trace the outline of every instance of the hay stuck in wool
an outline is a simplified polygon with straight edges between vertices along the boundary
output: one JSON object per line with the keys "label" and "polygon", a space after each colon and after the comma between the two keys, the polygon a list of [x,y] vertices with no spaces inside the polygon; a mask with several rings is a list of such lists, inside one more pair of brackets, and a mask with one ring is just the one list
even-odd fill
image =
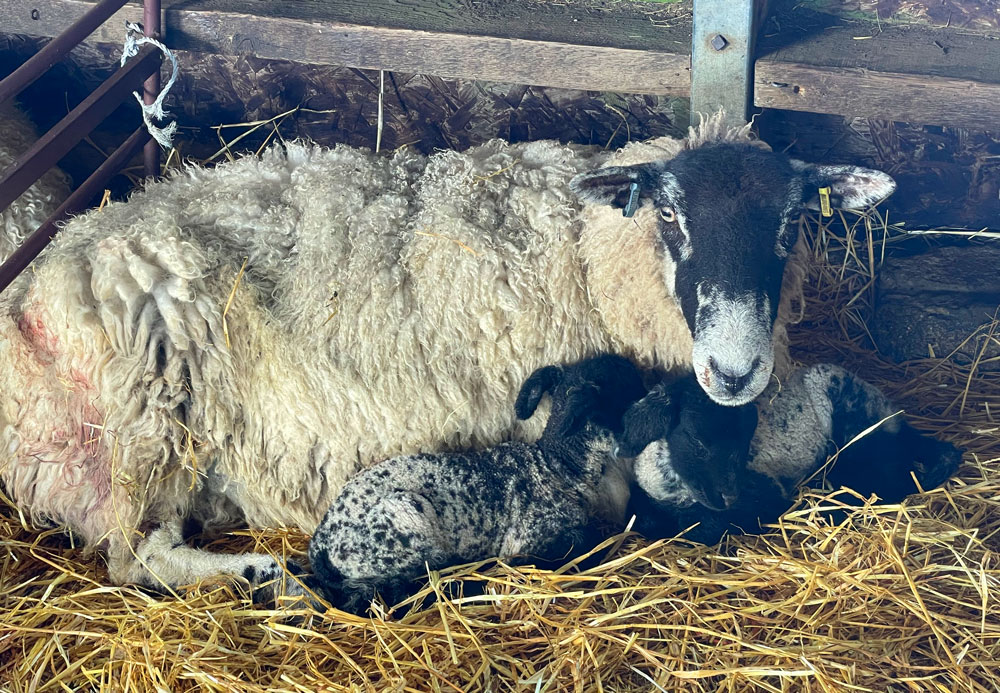
{"label": "hay stuck in wool", "polygon": [[[866,324],[874,278],[886,244],[899,243],[905,232],[874,212],[801,222],[816,261],[806,286],[802,322],[790,332],[794,356],[804,362],[837,361],[887,390],[921,428],[938,433],[969,451],[956,481],[901,505],[864,505],[835,525],[823,516],[851,491],[809,493],[766,536],[729,538],[717,547],[696,546],[681,539],[649,543],[630,534],[610,539],[599,549],[609,557],[601,566],[579,573],[571,567],[552,572],[490,562],[433,573],[422,597],[435,592],[443,598],[418,611],[405,605],[363,619],[333,611],[320,615],[292,606],[274,612],[252,606],[236,585],[221,582],[194,586],[176,597],[153,595],[134,587],[111,587],[99,555],[84,555],[61,531],[34,531],[7,501],[0,502],[0,606],[0,691],[424,691],[994,691],[1000,689],[1000,536],[1000,426],[991,412],[1000,410],[1000,375],[938,357],[896,365],[881,360],[869,347]],[[301,561],[308,538],[293,531],[241,531],[205,542],[218,551],[264,550]],[[485,595],[460,597],[463,583],[486,583]],[[971,337],[984,343],[995,338],[996,322]]]}

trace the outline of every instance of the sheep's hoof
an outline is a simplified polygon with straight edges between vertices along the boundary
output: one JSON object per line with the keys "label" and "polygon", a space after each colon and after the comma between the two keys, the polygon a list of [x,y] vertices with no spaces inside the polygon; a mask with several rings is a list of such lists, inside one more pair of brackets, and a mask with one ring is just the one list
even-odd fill
{"label": "sheep's hoof", "polygon": [[303,568],[290,560],[282,567],[277,561],[266,567],[248,566],[242,576],[251,585],[250,598],[254,603],[274,609],[282,609],[307,607],[321,611],[326,608],[307,589],[308,581]]}

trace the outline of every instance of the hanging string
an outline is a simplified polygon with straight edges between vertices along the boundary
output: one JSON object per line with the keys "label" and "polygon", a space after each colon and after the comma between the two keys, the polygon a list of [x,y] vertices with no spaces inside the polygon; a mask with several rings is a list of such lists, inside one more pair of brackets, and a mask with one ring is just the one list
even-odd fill
{"label": "hanging string", "polygon": [[138,54],[141,45],[148,44],[155,46],[169,59],[172,65],[171,76],[152,104],[145,104],[141,92],[134,92],[135,97],[141,107],[143,120],[151,136],[165,149],[172,149],[172,140],[177,128],[177,122],[173,121],[161,128],[154,123],[153,118],[160,120],[164,119],[168,113],[162,108],[165,97],[176,81],[178,74],[178,63],[172,51],[159,41],[144,35],[142,26],[138,23],[126,21],[126,37],[120,62],[123,67],[128,59]]}

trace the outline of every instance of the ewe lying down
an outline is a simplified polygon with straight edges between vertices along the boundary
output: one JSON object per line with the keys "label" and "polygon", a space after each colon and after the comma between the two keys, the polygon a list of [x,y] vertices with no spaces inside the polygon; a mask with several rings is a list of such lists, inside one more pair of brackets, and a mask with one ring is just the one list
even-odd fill
{"label": "ewe lying down", "polygon": [[539,422],[517,422],[512,405],[519,386],[530,373],[547,364],[570,362],[604,351],[626,354],[647,367],[694,369],[705,392],[721,404],[737,405],[754,399],[784,362],[783,327],[794,291],[780,292],[783,271],[795,279],[796,212],[824,184],[844,206],[864,206],[892,192],[891,178],[873,170],[802,165],[750,143],[746,130],[723,132],[714,120],[684,139],[634,143],[617,153],[544,141],[513,145],[494,141],[461,153],[444,151],[427,158],[405,148],[388,157],[346,147],[331,149],[296,144],[208,169],[190,167],[122,202],[71,220],[20,285],[4,295],[0,327],[0,372],[8,392],[0,409],[0,444],[9,452],[0,479],[21,508],[35,520],[59,523],[107,554],[112,580],[176,586],[219,574],[272,574],[281,567],[265,556],[218,556],[185,547],[179,537],[182,523],[191,519],[212,530],[238,525],[315,528],[345,482],[359,470],[396,455],[491,446],[503,440],[537,438]]}
{"label": "ewe lying down", "polygon": [[957,469],[961,454],[952,446],[917,434],[907,423],[889,418],[894,412],[881,391],[839,368],[824,364],[798,371],[785,388],[751,404],[730,408],[712,402],[690,376],[656,387],[645,396],[639,369],[621,357],[604,355],[571,366],[542,368],[526,380],[515,405],[520,419],[531,416],[544,392],[552,394],[552,414],[536,444],[506,443],[482,452],[405,456],[376,465],[350,480],[313,536],[309,549],[315,588],[335,606],[362,613],[377,591],[390,605],[404,598],[428,569],[519,553],[551,561],[585,551],[623,528],[627,517],[636,514],[636,529],[651,538],[673,536],[697,524],[686,537],[712,543],[731,530],[754,532],[789,508],[800,486],[822,467],[829,456],[871,426],[882,426],[842,452],[827,480],[894,503],[916,490],[909,472],[914,471],[923,488],[938,486]]}

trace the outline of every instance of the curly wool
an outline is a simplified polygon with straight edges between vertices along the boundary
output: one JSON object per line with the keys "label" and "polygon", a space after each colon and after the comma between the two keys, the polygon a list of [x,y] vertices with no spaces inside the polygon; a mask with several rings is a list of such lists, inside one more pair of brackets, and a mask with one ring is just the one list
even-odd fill
{"label": "curly wool", "polygon": [[[14,250],[50,216],[69,193],[68,179],[59,169],[51,169],[5,209],[0,211],[0,258],[6,260]],[[37,139],[35,128],[24,114],[12,102],[0,103],[0,172],[6,171]],[[4,302],[24,291],[27,277],[22,276],[2,294]]]}

